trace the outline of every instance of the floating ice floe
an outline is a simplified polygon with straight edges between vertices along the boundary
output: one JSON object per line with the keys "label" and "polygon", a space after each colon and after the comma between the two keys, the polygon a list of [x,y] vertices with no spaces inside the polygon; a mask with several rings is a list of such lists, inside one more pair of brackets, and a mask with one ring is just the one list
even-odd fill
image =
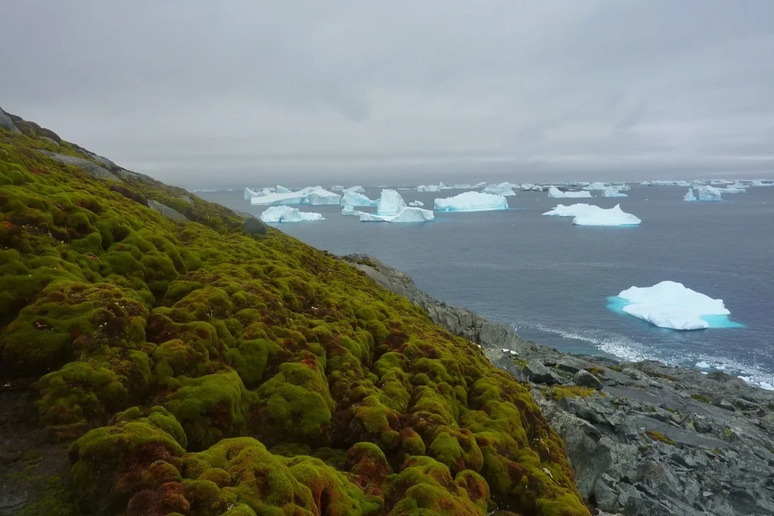
{"label": "floating ice floe", "polygon": [[553,198],[591,198],[592,196],[590,192],[585,190],[581,191],[563,191],[553,186],[548,189],[548,197]]}
{"label": "floating ice floe", "polygon": [[478,192],[464,192],[452,197],[435,199],[434,204],[435,211],[458,212],[487,211],[508,209],[507,199],[501,195],[490,194]]}
{"label": "floating ice floe", "polygon": [[442,182],[438,185],[421,185],[417,186],[416,191],[419,192],[437,192],[441,190],[445,185],[444,186]]}
{"label": "floating ice floe", "polygon": [[409,206],[416,207],[420,207],[424,206],[424,204],[423,202],[418,200],[413,200],[415,201],[408,202]]}
{"label": "floating ice floe", "polygon": [[303,222],[325,220],[321,213],[306,212],[302,212],[295,208],[282,205],[284,206],[273,206],[268,208],[260,215],[260,219],[264,222],[269,223]]}
{"label": "floating ice floe", "polygon": [[580,203],[567,206],[560,204],[542,215],[570,217],[574,217],[573,224],[577,225],[598,226],[620,226],[639,225],[642,221],[637,217],[621,210],[620,205],[607,209],[602,208],[598,206]]}
{"label": "floating ice floe", "polygon": [[265,195],[254,196],[250,199],[252,205],[290,205],[295,204],[318,205],[338,205],[341,199],[341,195],[326,190],[320,186],[308,187],[294,192],[277,185],[276,192]]}
{"label": "floating ice floe", "polygon": [[434,215],[432,211],[416,207],[408,207],[402,197],[397,191],[390,189],[384,189],[381,193],[380,198],[377,204],[377,210],[376,214],[364,212],[356,212],[361,222],[376,222],[409,223],[430,221],[434,219]]}
{"label": "floating ice floe", "polygon": [[481,191],[483,193],[493,194],[497,195],[501,195],[505,197],[517,195],[516,194],[513,189],[519,189],[520,185],[507,182],[503,182],[498,184],[493,184],[485,186]]}
{"label": "floating ice floe", "polygon": [[712,186],[706,185],[692,185],[684,197],[684,201],[696,201],[713,202],[722,200],[721,190]]}
{"label": "floating ice floe", "polygon": [[628,197],[628,195],[619,191],[616,187],[608,186],[603,189],[602,194],[603,197],[611,198]]}
{"label": "floating ice floe", "polygon": [[686,287],[681,283],[670,281],[663,281],[651,287],[631,287],[610,298],[608,308],[628,314],[663,328],[678,330],[693,330],[726,327],[740,327],[741,325],[728,319],[730,312],[725,306],[722,299],[714,299]]}

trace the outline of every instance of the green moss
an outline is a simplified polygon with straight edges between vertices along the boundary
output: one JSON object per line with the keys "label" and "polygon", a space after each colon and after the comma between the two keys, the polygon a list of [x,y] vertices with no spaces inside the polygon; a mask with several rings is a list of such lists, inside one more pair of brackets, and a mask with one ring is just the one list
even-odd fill
{"label": "green moss", "polygon": [[257,402],[255,394],[246,390],[239,376],[233,370],[196,378],[182,378],[182,386],[169,396],[163,404],[176,418],[182,426],[188,438],[189,448],[194,450],[205,448],[228,436],[245,434],[247,430],[245,415],[251,406]]}
{"label": "green moss", "polygon": [[546,394],[550,399],[559,400],[566,398],[584,398],[592,396],[598,392],[601,396],[605,396],[605,393],[592,388],[577,386],[555,386],[547,389]]}
{"label": "green moss", "polygon": [[654,440],[658,441],[674,446],[676,442],[660,432],[655,430],[649,430],[645,432],[648,437]]}

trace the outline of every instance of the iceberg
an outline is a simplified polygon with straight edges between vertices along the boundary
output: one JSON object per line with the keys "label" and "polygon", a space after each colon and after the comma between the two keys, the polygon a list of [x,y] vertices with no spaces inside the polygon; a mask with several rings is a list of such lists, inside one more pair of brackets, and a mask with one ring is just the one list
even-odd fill
{"label": "iceberg", "polygon": [[390,189],[383,189],[381,193],[380,198],[377,203],[377,214],[385,216],[395,215],[399,214],[402,210],[406,209],[407,205],[402,197],[396,190]]}
{"label": "iceberg", "polygon": [[267,209],[260,215],[260,219],[264,222],[269,223],[300,222],[325,220],[321,213],[306,212],[302,212],[295,208],[287,206],[272,206]]}
{"label": "iceberg", "polygon": [[520,185],[507,182],[503,182],[503,183],[488,185],[484,187],[481,191],[483,193],[501,195],[506,197],[511,196],[516,196],[514,189],[519,189]]}
{"label": "iceberg", "polygon": [[628,195],[619,191],[618,189],[611,186],[608,186],[603,189],[602,194],[603,197],[613,198],[620,197],[628,197]]}
{"label": "iceberg", "polygon": [[308,187],[294,192],[290,191],[283,187],[277,186],[276,191],[273,193],[251,197],[251,205],[285,205],[296,204],[319,205],[338,205],[341,199],[340,195],[326,190],[320,186]]}
{"label": "iceberg", "polygon": [[604,183],[599,182],[595,182],[589,184],[583,188],[584,190],[591,191],[603,191],[607,189],[608,185]]}
{"label": "iceberg", "polygon": [[432,211],[414,207],[404,207],[399,213],[392,215],[386,215],[374,214],[363,212],[358,212],[359,217],[361,222],[379,222],[402,223],[411,223],[431,221],[435,219]]}
{"label": "iceberg", "polygon": [[693,185],[689,190],[684,197],[684,201],[702,201],[709,202],[722,201],[721,190],[712,186],[704,185]]}
{"label": "iceberg", "polygon": [[618,226],[639,225],[642,221],[637,217],[623,211],[618,204],[614,208],[606,209],[593,205],[580,203],[567,206],[560,204],[542,215],[570,217],[574,217],[573,224],[577,225],[594,226]]}
{"label": "iceberg", "polygon": [[415,201],[408,202],[409,206],[416,207],[420,207],[424,206],[424,204],[423,202],[418,200],[413,200]]}
{"label": "iceberg", "polygon": [[591,198],[592,196],[590,192],[586,190],[582,191],[562,191],[557,188],[553,186],[548,189],[548,197],[553,198]]}
{"label": "iceberg", "polygon": [[366,195],[349,189],[345,189],[342,193],[340,204],[344,206],[376,206],[379,202],[369,199]]}
{"label": "iceberg", "polygon": [[659,327],[677,330],[695,330],[713,327],[741,327],[728,319],[730,312],[725,306],[722,299],[713,299],[706,295],[685,287],[682,283],[671,281],[663,281],[651,287],[631,287],[610,298],[610,307],[648,322]]}
{"label": "iceberg", "polygon": [[508,209],[507,199],[503,196],[499,195],[471,191],[458,194],[454,197],[434,199],[434,207],[435,211],[458,212],[485,211]]}
{"label": "iceberg", "polygon": [[438,192],[440,191],[442,187],[444,187],[443,183],[438,184],[440,185],[421,185],[417,186],[416,191],[419,192]]}

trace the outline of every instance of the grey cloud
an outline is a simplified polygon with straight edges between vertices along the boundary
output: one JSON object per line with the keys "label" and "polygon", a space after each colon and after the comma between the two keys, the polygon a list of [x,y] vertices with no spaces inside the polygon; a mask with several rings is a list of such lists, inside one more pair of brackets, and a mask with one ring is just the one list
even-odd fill
{"label": "grey cloud", "polygon": [[442,179],[467,174],[487,174],[486,178],[531,177],[583,179],[594,172],[653,175],[678,170],[700,175],[702,170],[771,174],[771,126],[774,104],[774,3],[751,0],[620,1],[472,2],[467,1],[389,2],[344,0],[278,2],[178,0],[31,2],[12,0],[4,5],[4,28],[0,36],[0,61],[0,106],[48,126],[68,138],[125,164],[185,186],[204,186],[225,180],[255,184],[283,179],[380,182],[423,175]]}

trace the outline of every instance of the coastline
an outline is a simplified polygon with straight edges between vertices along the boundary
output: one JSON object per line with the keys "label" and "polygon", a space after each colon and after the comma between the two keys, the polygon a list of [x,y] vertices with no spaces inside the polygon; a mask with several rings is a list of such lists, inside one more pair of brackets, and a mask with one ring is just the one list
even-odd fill
{"label": "coastline", "polygon": [[719,372],[704,374],[696,369],[668,366],[656,361],[620,362],[600,357],[571,355],[521,338],[511,326],[492,322],[470,310],[446,304],[419,290],[409,276],[368,255],[349,255],[342,258],[380,284],[423,309],[433,321],[455,335],[461,336],[480,346],[492,363],[527,385],[549,423],[564,440],[577,477],[577,485],[585,500],[602,514],[661,515],[684,514],[759,515],[774,514],[774,392],[749,385],[741,379]]}

